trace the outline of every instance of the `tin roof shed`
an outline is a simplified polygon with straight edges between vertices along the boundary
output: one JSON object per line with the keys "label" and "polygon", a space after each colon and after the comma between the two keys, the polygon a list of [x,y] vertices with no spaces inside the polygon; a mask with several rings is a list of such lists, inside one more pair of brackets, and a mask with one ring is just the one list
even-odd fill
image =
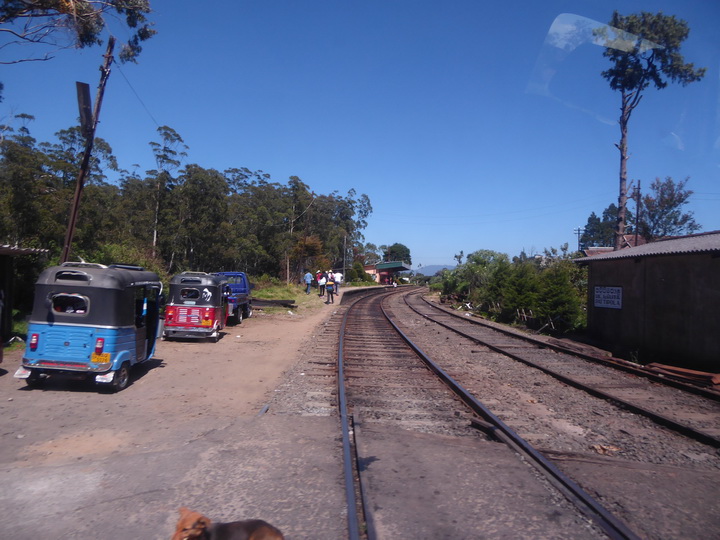
{"label": "tin roof shed", "polygon": [[600,261],[629,258],[675,255],[694,253],[720,253],[720,231],[709,232],[677,237],[668,238],[630,248],[594,255],[590,257],[576,260],[581,263],[592,263]]}
{"label": "tin roof shed", "polygon": [[588,332],[616,354],[636,359],[642,363],[657,362],[720,373],[720,332],[720,311],[717,307],[720,303],[720,230],[704,233],[666,239],[630,248],[576,260],[579,264],[588,264]]}

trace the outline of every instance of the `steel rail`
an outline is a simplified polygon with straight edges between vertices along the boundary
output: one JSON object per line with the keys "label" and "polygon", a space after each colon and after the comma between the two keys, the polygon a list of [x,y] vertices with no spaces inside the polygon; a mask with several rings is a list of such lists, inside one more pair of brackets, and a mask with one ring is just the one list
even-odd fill
{"label": "steel rail", "polygon": [[[345,383],[345,369],[343,356],[345,331],[350,314],[353,308],[360,303],[385,292],[385,289],[355,299],[344,314],[339,334],[337,363],[338,375],[337,385],[338,389],[338,408],[341,424],[342,438],[343,470],[347,510],[348,539],[353,540],[361,539],[360,524],[360,518],[358,514],[358,505],[355,488],[356,487],[355,474],[357,459],[356,450],[357,446],[354,441],[355,431],[352,418],[348,411]],[[370,521],[365,518],[366,531],[370,533]],[[358,470],[358,478],[361,494],[363,493]],[[365,501],[361,500],[363,511],[365,511]],[[373,536],[367,535],[372,540]]]}
{"label": "steel rail", "polygon": [[542,347],[569,354],[586,360],[615,368],[665,385],[674,387],[716,401],[720,401],[720,392],[706,387],[688,383],[674,378],[670,375],[661,375],[650,372],[630,362],[620,359],[606,359],[598,357],[555,344],[549,343],[536,338],[493,325],[475,318],[468,318],[438,306],[434,304],[418,293],[411,293],[419,297],[426,304],[433,309],[450,316],[458,318],[480,326],[486,327],[506,335],[532,343]]}
{"label": "steel rail", "polygon": [[359,521],[357,513],[357,501],[355,496],[354,463],[352,452],[353,445],[351,439],[350,421],[348,416],[347,405],[347,400],[344,382],[345,378],[344,373],[344,367],[342,357],[344,334],[349,309],[345,314],[340,332],[338,359],[338,406],[341,422],[345,489],[348,512],[347,520],[348,530],[348,536],[350,540],[360,540]]}
{"label": "steel rail", "polygon": [[479,425],[493,434],[501,441],[507,444],[531,463],[570,501],[585,515],[592,520],[612,539],[640,540],[638,536],[577,484],[563,473],[552,463],[487,408],[425,354],[395,323],[381,304],[383,315],[398,334],[429,368],[474,412],[489,424],[479,423]]}
{"label": "steel rail", "polygon": [[[417,314],[457,334],[507,357],[537,369],[568,385],[583,391],[606,401],[614,403],[634,413],[644,416],[657,424],[672,430],[684,436],[716,448],[720,448],[720,439],[712,435],[678,422],[670,418],[593,387],[550,369],[535,363],[528,359],[482,340],[420,312],[408,303],[406,296],[404,299],[407,306]],[[522,339],[522,336],[500,330],[501,333]],[[562,350],[563,353],[575,356],[572,351]],[[493,326],[488,328],[496,330]],[[452,314],[441,310],[443,313]],[[463,317],[458,317],[465,322]]]}

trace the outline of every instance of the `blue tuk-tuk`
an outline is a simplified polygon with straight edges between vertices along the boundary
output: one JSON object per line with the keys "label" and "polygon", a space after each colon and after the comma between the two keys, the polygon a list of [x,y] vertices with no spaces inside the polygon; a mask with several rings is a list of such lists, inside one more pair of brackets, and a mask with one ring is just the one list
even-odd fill
{"label": "blue tuk-tuk", "polygon": [[136,266],[83,263],[65,263],[43,270],[36,283],[33,310],[29,322],[27,343],[21,366],[14,376],[25,380],[28,386],[37,387],[49,376],[66,376],[88,378],[115,391],[123,390],[129,383],[131,367],[152,357],[161,328],[160,309],[162,285],[157,274]]}

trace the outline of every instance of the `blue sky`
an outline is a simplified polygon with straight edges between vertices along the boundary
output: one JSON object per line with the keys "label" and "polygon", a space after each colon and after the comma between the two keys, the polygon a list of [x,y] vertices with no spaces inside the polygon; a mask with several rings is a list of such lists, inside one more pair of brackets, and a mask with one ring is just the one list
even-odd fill
{"label": "blue sky", "polygon": [[[378,245],[398,242],[410,247],[414,267],[454,263],[454,255],[488,248],[513,256],[563,245],[577,246],[576,228],[617,200],[619,157],[617,149],[620,98],[599,74],[608,65],[601,48],[588,41],[566,52],[545,43],[549,30],[587,19],[607,23],[614,8],[625,14],[644,10],[675,15],[689,22],[691,33],[683,48],[686,60],[709,69],[702,82],[648,92],[630,121],[628,178],[641,180],[644,191],[656,177],[691,178],[687,187],[695,192],[688,207],[705,231],[720,229],[720,37],[720,3],[708,0],[567,1],[393,0],[354,2],[319,0],[225,0],[208,4],[187,0],[152,0],[157,36],[147,42],[137,64],[114,66],[104,98],[97,135],[109,142],[122,167],[142,172],[155,166],[148,142],[158,140],[156,127],[167,124],[180,134],[189,148],[186,162],[221,170],[235,166],[263,170],[279,183],[297,175],[317,193],[357,191],[368,195],[374,210],[364,234],[366,241]],[[37,118],[28,126],[38,141],[54,141],[54,133],[75,124],[77,116],[75,81],[90,83],[94,99],[104,47],[62,51],[51,61],[3,65],[0,79],[5,85],[0,111],[0,122],[13,124],[12,115],[25,112]],[[2,61],[11,51],[0,51]]]}

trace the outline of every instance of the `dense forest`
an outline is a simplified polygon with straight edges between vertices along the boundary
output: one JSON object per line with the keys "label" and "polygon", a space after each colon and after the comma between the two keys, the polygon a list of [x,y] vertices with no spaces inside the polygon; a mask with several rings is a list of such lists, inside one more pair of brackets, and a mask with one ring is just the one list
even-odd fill
{"label": "dense forest", "polygon": [[[183,164],[187,149],[180,135],[168,126],[158,128],[158,140],[149,142],[157,167],[142,174],[121,169],[107,142],[96,137],[69,259],[95,262],[137,264],[157,272],[165,278],[182,271],[244,271],[257,279],[274,279],[297,283],[306,269],[345,268],[349,280],[368,278],[361,265],[387,260],[411,261],[410,250],[402,244],[376,246],[364,243],[363,231],[373,210],[368,197],[351,190],[346,194],[317,194],[297,176],[290,177],[286,183],[273,182],[269,174],[240,167],[220,171],[195,164]],[[0,243],[49,250],[44,258],[20,258],[16,261],[17,307],[27,309],[31,300],[34,280],[43,267],[60,261],[85,143],[80,126],[59,131],[54,142],[36,142],[28,127],[33,117],[18,114],[19,128],[0,127]],[[426,281],[435,289],[501,322],[521,321],[527,317],[568,330],[584,327],[585,274],[569,261],[580,254],[570,254],[565,244],[560,255],[555,249],[542,256],[528,257],[522,254],[511,261],[507,255],[481,250],[468,255],[464,265],[461,254],[456,256],[458,267]],[[638,227],[648,238],[698,229],[691,213],[681,212],[692,192],[684,188],[687,180],[677,183],[668,178],[654,182],[644,199]],[[580,241],[582,246],[612,244],[616,209],[612,204],[600,219],[592,213]]]}
{"label": "dense forest", "polygon": [[[290,177],[287,183],[274,182],[267,173],[237,167],[222,172],[196,164],[182,164],[187,148],[179,134],[167,126],[158,128],[158,140],[149,142],[157,167],[142,174],[121,169],[108,143],[97,137],[82,197],[69,260],[85,260],[104,264],[117,263],[138,264],[167,276],[185,270],[207,271],[240,270],[255,276],[267,275],[290,281],[298,279],[304,268],[337,268],[377,256],[375,246],[365,246],[362,233],[372,209],[369,198],[352,190],[347,193],[316,194],[299,177]],[[0,243],[49,250],[49,255],[38,266],[58,261],[63,248],[85,140],[79,126],[56,132],[57,141],[40,143],[31,136],[29,115],[18,115],[19,128],[1,127],[0,156]],[[33,279],[37,269],[25,266],[32,263],[19,261],[18,279]]]}

